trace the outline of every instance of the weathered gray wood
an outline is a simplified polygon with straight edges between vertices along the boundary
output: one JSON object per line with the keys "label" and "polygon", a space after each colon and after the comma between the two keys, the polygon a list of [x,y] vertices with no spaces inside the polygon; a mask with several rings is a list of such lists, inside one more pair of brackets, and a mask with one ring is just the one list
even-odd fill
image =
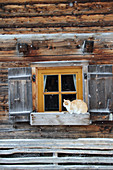
{"label": "weathered gray wood", "polygon": [[111,110],[113,104],[111,104],[109,107],[109,100],[112,103],[112,99],[113,93],[112,95],[113,87],[113,83],[112,85],[113,80],[112,65],[90,65],[89,67],[88,65],[88,69],[89,87],[89,110],[95,109],[100,110]]}
{"label": "weathered gray wood", "polygon": [[102,74],[112,73],[112,65],[91,65],[89,66],[88,67],[88,72],[93,74],[94,73],[98,73],[96,74],[101,73],[99,74],[103,73]]}
{"label": "weathered gray wood", "polygon": [[40,170],[44,169],[47,170],[47,169],[51,170],[56,169],[54,170],[60,169],[58,170],[69,169],[74,169],[72,170],[78,169],[76,170],[81,169],[81,170],[86,169],[86,170],[89,169],[93,170],[102,169],[100,170],[106,169],[104,170],[109,169],[113,170],[111,169],[113,169],[113,165],[21,165],[17,164],[19,165],[0,165],[0,167],[4,169],[6,168],[11,170],[20,169],[18,170],[23,169],[21,170],[25,169],[32,170],[30,169],[38,170],[36,169]]}
{"label": "weathered gray wood", "polygon": [[22,78],[28,76],[32,75],[31,74],[31,68],[29,67],[20,67],[18,68],[10,68],[8,69],[8,73],[9,79],[11,77],[12,79],[12,76],[19,77],[19,78],[22,77]]}
{"label": "weathered gray wood", "polygon": [[30,118],[30,124],[33,125],[89,125],[90,123],[90,115],[89,113],[81,114],[73,114],[58,112],[60,113],[45,113],[47,112],[43,113],[40,112],[36,113],[31,113]]}
{"label": "weathered gray wood", "polygon": [[0,159],[0,163],[14,164],[19,163],[29,163],[27,162],[32,163],[86,163],[89,164],[87,163],[91,164],[89,163],[99,164],[97,163],[103,164],[101,163],[105,164],[105,163],[109,164],[113,163],[113,157],[107,157],[107,160],[106,157],[85,157],[85,160],[84,157],[77,156],[75,157],[35,157],[35,160],[34,157],[25,157],[21,158],[23,157],[15,158],[2,158]]}
{"label": "weathered gray wood", "polygon": [[80,138],[78,139],[18,139],[4,140],[0,140],[0,168],[3,169],[36,169],[40,169],[38,170],[45,169],[113,169],[113,139],[103,138]]}
{"label": "weathered gray wood", "polygon": [[[39,62],[35,62],[31,63],[31,66],[35,67],[33,66],[35,66],[39,68],[40,67],[64,67],[68,66],[66,67],[71,66],[82,66],[83,67],[88,66],[88,64],[89,62],[85,60],[77,61],[78,60],[74,61],[49,61]],[[84,69],[85,71],[85,68]]]}
{"label": "weathered gray wood", "polygon": [[93,150],[87,150],[77,149],[77,150],[75,149],[71,150],[70,148],[70,151],[67,147],[67,149],[49,149],[51,148],[47,149],[42,149],[44,148],[40,149],[32,149],[24,148],[20,148],[18,149],[14,149],[2,150],[0,151],[0,155],[5,155],[3,156],[8,155],[9,155],[21,153],[25,153],[29,154],[30,153],[34,154],[35,152],[35,154],[38,153],[55,153],[59,154],[57,153],[69,154],[82,155],[86,154],[87,155],[91,155],[89,156],[93,155],[97,155],[97,154],[102,156],[106,155],[111,156],[109,155],[113,155],[113,150],[109,150],[109,153],[108,150],[95,150],[97,149]]}
{"label": "weathered gray wood", "polygon": [[104,79],[98,79],[98,77],[101,78],[99,77],[101,76],[97,76],[97,87],[96,91],[97,97],[97,106],[98,108],[96,109],[106,109],[107,107],[105,99],[105,80]]}
{"label": "weathered gray wood", "polygon": [[40,148],[45,149],[50,148],[59,149],[64,148],[83,149],[90,149],[109,150],[113,150],[113,139],[103,138],[104,139],[100,138],[90,138],[83,138],[78,139],[24,139],[14,139],[4,140],[0,140],[0,147],[1,149],[6,148],[21,148],[25,149],[29,148],[36,149]]}
{"label": "weathered gray wood", "polygon": [[23,114],[30,113],[32,110],[32,90],[31,73],[31,68],[29,67],[27,68],[10,68],[8,73],[9,85],[9,110],[10,114]]}
{"label": "weathered gray wood", "polygon": [[106,33],[73,33],[67,32],[69,33],[55,33],[47,34],[49,33],[45,34],[47,33],[37,34],[18,34],[10,35],[12,34],[6,35],[0,35],[0,39],[3,40],[14,40],[15,38],[20,40],[18,41],[21,42],[29,42],[31,40],[52,40],[50,39],[54,40],[56,39],[58,41],[64,39],[75,39],[75,37],[79,37],[81,39],[88,39],[90,37],[95,37],[93,38],[98,39],[102,38],[103,41],[112,40],[113,36],[113,33],[112,32],[108,33],[104,32]]}
{"label": "weathered gray wood", "polygon": [[60,143],[61,142],[62,144],[66,143],[67,145],[69,141],[70,145],[72,143],[74,144],[82,142],[83,143],[93,143],[97,144],[101,143],[102,144],[106,144],[106,146],[109,142],[111,144],[113,143],[113,139],[111,138],[86,138],[70,139],[54,139],[50,138],[52,139],[0,139],[0,146],[2,145],[9,144],[10,146],[12,145],[25,144],[25,145],[30,143],[31,145],[37,143],[37,142],[39,143],[43,143],[41,144],[46,143],[52,144],[56,143]]}
{"label": "weathered gray wood", "polygon": [[[30,40],[32,45],[32,40],[38,41],[47,39],[52,41],[57,40],[59,45],[60,40],[72,38],[70,42],[74,40],[72,45],[76,48],[76,44],[80,38],[83,42],[83,39],[93,38],[96,45],[94,49],[96,54],[100,54],[96,56],[87,57],[93,64],[97,62],[103,63],[104,62],[109,63],[111,58],[113,62],[113,40],[112,36],[113,26],[113,14],[112,16],[113,8],[113,2],[105,0],[101,2],[85,0],[82,2],[81,0],[77,1],[72,1],[72,8],[68,0],[54,0],[46,2],[46,0],[41,1],[35,0],[5,0],[7,1],[1,0],[0,10],[1,18],[1,24],[4,23],[3,27],[7,26],[9,27],[12,25],[16,28],[4,28],[0,27],[1,34],[0,51],[0,56],[5,60],[10,61],[9,68],[16,63],[12,61],[18,61],[18,66],[22,66],[23,59],[26,62],[28,56],[24,57],[17,57],[16,48],[18,41],[26,41]],[[40,138],[44,137],[48,138],[52,137],[57,138],[66,138],[89,137],[113,137],[113,133],[112,122],[108,122],[110,123],[106,125],[106,123],[99,125],[83,127],[53,127],[36,127],[32,127],[28,124],[24,123],[13,124],[13,128],[7,129],[0,127],[0,138]],[[5,112],[6,110],[8,111],[7,90],[8,92],[7,86],[2,84],[0,88],[0,93],[1,99],[0,110]],[[64,49],[64,57],[59,58],[58,56],[51,58],[57,60],[67,60],[71,58],[66,59],[64,45],[66,43],[61,43],[60,48],[61,48],[56,55],[60,55],[60,51]],[[8,112],[6,117],[4,112],[0,117],[0,123],[9,124],[10,122]],[[41,48],[42,54],[41,52],[42,58],[37,57],[34,55],[30,60],[31,62],[35,61],[44,60],[43,55],[45,51],[46,54],[46,48]],[[37,23],[36,19],[40,19],[40,15],[43,20],[43,27],[44,25],[44,19],[47,26],[42,28]],[[106,58],[104,57],[104,53],[105,48],[109,51]],[[48,27],[48,23],[54,22],[54,27]],[[27,28],[25,23],[19,23],[25,21],[27,22],[28,28]],[[72,50],[70,45],[66,44],[66,46]],[[61,27],[62,20],[65,27]],[[71,57],[72,61],[76,59],[76,57]],[[4,68],[8,64],[4,61]],[[48,58],[44,59],[51,59],[48,52]],[[70,24],[74,24],[77,22],[76,26]],[[69,32],[73,32],[73,34],[68,34]],[[91,32],[91,34],[86,34],[86,33]],[[105,100],[105,102],[108,98],[108,95]],[[80,34],[81,32],[84,33],[85,32],[85,34]],[[56,51],[51,49],[50,49],[50,51]],[[11,57],[4,57],[7,55]],[[61,34],[55,34],[59,32]],[[50,33],[56,33],[51,35]],[[9,35],[3,35],[8,33]],[[85,56],[81,57],[84,59]],[[14,18],[14,23],[12,22]],[[67,34],[62,34],[64,32]],[[16,34],[12,36],[11,34]],[[110,83],[107,81],[108,85]],[[87,24],[90,23],[91,25]],[[40,22],[40,20],[37,21]],[[35,52],[35,50],[32,51]]]}
{"label": "weathered gray wood", "polygon": [[[99,144],[94,144],[96,145],[92,144],[84,144],[86,146],[83,146],[83,144],[75,144],[77,145],[69,145],[69,148],[76,149],[93,149],[104,150],[102,149],[107,150],[113,150],[113,145],[109,146],[106,146],[104,143],[103,145]],[[67,148],[67,144],[61,145],[63,144],[59,144],[57,147],[54,143],[54,146],[53,146],[46,144],[47,145],[43,144],[43,147],[40,143],[38,146],[38,147],[42,147],[46,149],[48,148],[52,148],[50,147],[55,148],[56,148],[56,147],[60,149],[61,148],[66,149]],[[20,147],[29,148],[29,147],[33,148],[37,148],[37,144],[35,144],[31,146],[31,144],[27,145],[23,145],[25,144],[21,145],[20,143]],[[10,148],[14,146],[9,145],[11,146],[7,145],[6,145],[2,148]]]}

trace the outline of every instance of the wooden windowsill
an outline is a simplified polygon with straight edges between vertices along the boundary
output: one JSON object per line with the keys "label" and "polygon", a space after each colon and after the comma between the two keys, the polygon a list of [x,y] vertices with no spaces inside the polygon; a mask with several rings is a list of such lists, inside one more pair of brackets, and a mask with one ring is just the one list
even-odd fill
{"label": "wooden windowsill", "polygon": [[88,112],[84,114],[70,114],[67,112],[68,113],[60,112],[49,112],[51,113],[47,112],[32,112],[30,115],[30,124],[33,125],[89,125],[91,123],[90,118],[90,114]]}

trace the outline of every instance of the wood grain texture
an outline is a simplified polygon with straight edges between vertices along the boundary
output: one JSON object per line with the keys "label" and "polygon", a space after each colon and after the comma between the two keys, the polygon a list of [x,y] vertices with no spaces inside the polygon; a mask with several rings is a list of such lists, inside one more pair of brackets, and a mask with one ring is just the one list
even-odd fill
{"label": "wood grain texture", "polygon": [[112,65],[98,65],[88,66],[89,74],[88,72],[89,78],[89,96],[89,108],[90,110],[96,108],[97,108],[97,110],[105,109],[106,113],[108,111],[112,111],[112,107],[113,103],[112,99],[113,83],[112,85],[113,78],[112,69]]}
{"label": "wood grain texture", "polygon": [[[113,34],[112,36],[113,28],[113,4],[112,0],[93,1],[87,0],[79,0],[75,1],[61,0],[8,0],[5,1],[1,0],[0,3],[0,70],[0,138],[36,138],[66,138],[91,137],[95,138],[100,137],[105,138],[103,137],[113,138],[113,132],[112,121],[108,122],[109,118],[109,113],[97,113],[91,112],[91,119],[94,121],[92,125],[84,126],[47,126],[37,126],[31,127],[29,124],[29,115],[23,116],[9,116],[8,97],[8,68],[15,67],[28,67],[31,62],[48,61],[85,60],[89,61],[89,64],[95,65],[98,64],[113,64]],[[94,48],[92,54],[83,53],[82,49],[84,40],[90,39],[94,40]],[[24,42],[28,44],[28,51],[27,55],[18,52],[17,43]],[[107,95],[105,95],[105,102],[109,97],[113,88],[107,85],[111,83],[111,79],[105,79],[105,87],[104,92],[108,91]],[[97,86],[101,90],[103,85],[99,87],[93,78],[90,84],[90,91],[95,92]],[[101,91],[101,97],[95,96],[93,102],[90,102],[92,108],[98,107],[97,98],[99,102],[103,95]],[[13,164],[11,168],[10,166],[7,168],[13,169]],[[113,169],[111,164],[109,168]],[[84,165],[87,169],[89,166]],[[35,107],[35,103],[33,103],[34,109]],[[104,80],[102,78],[102,84]],[[103,99],[101,103],[104,103]]]}
{"label": "wood grain texture", "polygon": [[49,113],[51,114],[47,113],[31,113],[30,118],[30,124],[33,125],[89,125],[90,123],[90,115],[89,113],[83,114],[74,114],[64,113],[66,114],[62,113]]}
{"label": "wood grain texture", "polygon": [[[89,137],[96,137],[94,138],[100,137],[105,138],[103,137],[111,138],[113,137],[112,133],[113,133],[112,121],[108,122],[109,118],[109,114],[107,113],[100,113],[98,114],[97,112],[93,113],[92,111],[91,116],[91,120],[93,121],[93,125],[81,126],[55,126],[35,126],[31,127],[29,123],[29,115],[23,116],[12,116],[14,117],[9,116],[8,108],[8,104],[7,107],[7,111],[4,107],[1,102],[0,122],[0,138],[3,139],[18,138],[16,139],[23,138],[75,138],[84,137],[82,138]],[[12,67],[29,66],[29,61],[28,63],[20,62],[10,62],[2,63],[4,62],[0,63],[0,64],[2,68],[1,71],[1,78],[4,83],[8,81],[8,71],[7,67]],[[100,67],[101,66],[96,67],[94,64],[93,66],[89,67],[89,72],[93,73],[98,71],[102,73],[104,71],[109,72],[113,71],[111,67],[106,66],[106,70],[104,65]],[[1,100],[3,99],[8,102],[8,87],[5,94],[3,91],[1,94]],[[12,126],[11,127],[7,129],[8,125]],[[5,99],[5,95],[6,93],[6,97]],[[3,93],[3,98],[2,96]]]}
{"label": "wood grain texture", "polygon": [[[111,33],[105,34],[107,33],[91,34],[87,33],[87,34],[66,33],[63,34],[57,33],[59,34],[34,34],[36,35],[31,34],[27,35],[28,34],[22,35],[13,35],[1,36],[0,47],[0,61],[5,62],[10,61],[19,62],[26,62],[24,61],[31,62],[39,61],[62,60],[89,60],[90,63],[97,64],[95,63],[109,64],[113,63],[113,55],[112,51],[113,47],[112,43],[113,39],[113,34]],[[94,43],[93,53],[84,53],[83,51],[83,47],[84,41],[87,39],[91,39],[95,42]],[[28,49],[26,53],[19,52],[18,47],[18,43],[23,43],[27,44]]]}
{"label": "wood grain texture", "polygon": [[22,114],[24,111],[24,115],[26,113],[30,113],[32,110],[32,93],[31,76],[31,68],[29,67],[25,67],[27,68],[10,68],[8,72],[9,88],[9,110],[10,114]]}
{"label": "wood grain texture", "polygon": [[5,110],[8,111],[8,77],[7,76],[8,70],[4,68],[0,68],[0,111],[1,111]]}
{"label": "wood grain texture", "polygon": [[30,33],[43,33],[48,32],[46,33],[67,32],[83,32],[81,33],[88,32],[109,32],[111,29],[112,31],[113,23],[112,15],[113,9],[112,10],[113,2],[111,1],[99,1],[91,1],[87,0],[83,1],[79,0],[70,2],[66,0],[56,1],[58,0],[48,1],[43,1],[33,0],[35,1],[27,0],[28,1],[22,0],[15,1],[17,0],[13,1],[1,1],[0,4],[0,33],[3,34],[13,34],[17,33],[18,34],[23,33],[21,34]]}
{"label": "wood grain texture", "polygon": [[31,169],[29,168],[37,169],[35,168],[42,169],[49,169],[47,168],[58,169],[62,168],[69,169],[79,169],[83,169],[84,167],[90,169],[103,169],[107,168],[110,169],[113,167],[112,165],[113,145],[113,141],[112,139],[104,138],[105,139],[99,138],[96,139],[92,138],[81,138],[77,139],[21,139],[15,140],[17,139],[5,140],[0,140],[0,158],[1,156],[0,163],[1,163],[0,168],[9,168],[7,169],[14,168],[18,169],[20,168],[24,168]]}

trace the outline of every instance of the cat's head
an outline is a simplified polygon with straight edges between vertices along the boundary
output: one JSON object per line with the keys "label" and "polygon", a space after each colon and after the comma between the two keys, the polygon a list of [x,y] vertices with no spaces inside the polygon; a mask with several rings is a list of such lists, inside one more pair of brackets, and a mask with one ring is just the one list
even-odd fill
{"label": "cat's head", "polygon": [[63,105],[64,107],[68,107],[70,103],[70,102],[71,101],[67,100],[64,99]]}

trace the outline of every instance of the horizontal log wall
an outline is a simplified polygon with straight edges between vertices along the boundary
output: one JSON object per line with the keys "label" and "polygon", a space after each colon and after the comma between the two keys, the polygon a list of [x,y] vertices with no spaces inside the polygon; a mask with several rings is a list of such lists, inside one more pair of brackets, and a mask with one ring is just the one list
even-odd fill
{"label": "horizontal log wall", "polygon": [[[113,122],[95,122],[92,125],[84,126],[30,126],[29,121],[29,116],[25,117],[13,117],[9,116],[8,103],[8,68],[13,67],[28,67],[31,62],[39,61],[62,60],[88,60],[90,64],[113,64],[113,33],[113,4],[112,0],[103,0],[99,1],[91,0],[70,0],[72,1],[64,0],[4,0],[0,0],[0,70],[0,139],[15,138],[62,138],[95,137],[113,137]],[[87,53],[83,53],[83,46],[84,40],[88,39],[93,40],[94,42],[94,48],[92,54]],[[27,43],[28,47],[27,53],[19,53],[18,48],[18,43]],[[97,116],[100,121],[104,118],[107,121],[110,117],[101,113],[101,117],[95,113],[91,115],[91,119],[96,120]]]}
{"label": "horizontal log wall", "polygon": [[113,138],[113,122],[109,123],[98,123],[86,126],[32,126],[28,124],[30,123],[17,123],[13,124],[10,118],[10,121],[4,122],[4,123],[0,121],[1,125],[0,126],[0,139],[20,139],[18,138],[23,139],[47,138],[88,138],[86,137],[93,138]]}
{"label": "horizontal log wall", "polygon": [[67,32],[76,32],[80,33],[89,32],[109,32],[113,31],[113,2],[110,0],[101,0],[97,1],[91,0],[93,1],[85,0],[76,0],[78,1],[72,0],[71,1],[65,0],[48,0],[50,1],[42,0],[6,0],[8,1],[1,0],[0,3],[0,34],[4,34],[37,33],[46,33]]}
{"label": "horizontal log wall", "polygon": [[[9,61],[24,61],[33,62],[37,61],[64,60],[89,60],[90,64],[112,64],[113,62],[113,33],[87,33],[82,34],[72,33],[58,33],[56,34],[40,34],[10,35],[0,35],[0,61],[4,62]],[[93,52],[84,52],[84,42],[86,40],[94,41]],[[18,47],[19,45],[20,43],[20,47]],[[22,44],[24,45],[22,48]]]}
{"label": "horizontal log wall", "polygon": [[[113,63],[113,51],[112,53],[113,45],[112,46],[113,39],[113,35],[108,35],[108,37],[103,34],[97,36],[98,33],[104,33],[113,32],[113,2],[110,0],[95,1],[83,0],[71,1],[65,0],[48,0],[50,1],[42,0],[9,0],[5,1],[1,0],[0,3],[0,35],[9,34],[19,34],[22,39],[22,35],[27,34],[28,38],[27,42],[29,51],[23,56],[18,54],[17,47],[19,40],[17,36],[14,36],[12,40],[10,37],[4,38],[4,36],[0,42],[0,61],[25,61],[60,60],[76,60],[84,59],[92,61],[96,61],[102,63]],[[84,55],[82,51],[82,46],[85,39],[92,39],[94,42],[94,48],[93,55],[86,54]],[[41,42],[39,38],[32,38],[32,41],[28,42],[30,34],[36,35],[43,34],[50,35],[50,33],[57,36],[55,41],[52,36],[49,40],[46,35]],[[64,33],[73,33],[74,35],[70,37],[64,34],[65,38],[61,36]],[[80,33],[90,33],[85,36]],[[80,38],[77,33],[78,33],[82,36]],[[59,39],[60,36],[62,37]]]}
{"label": "horizontal log wall", "polygon": [[50,169],[54,170],[59,169],[82,169],[80,170],[87,169],[95,170],[99,169],[100,170],[113,169],[113,139],[103,138],[86,138],[84,139],[80,138],[78,139],[14,139],[8,140],[10,139],[4,139],[0,140],[0,168],[3,169],[11,169],[9,170],[16,169],[31,169],[35,170]]}
{"label": "horizontal log wall", "polygon": [[[16,63],[10,62],[1,62],[0,65],[3,68],[0,70],[1,80],[0,84],[2,87],[2,83],[6,83],[6,87],[5,85],[4,88],[0,88],[0,98],[1,102],[0,109],[0,139],[21,138],[35,138],[78,138],[82,137],[83,138],[87,137],[104,138],[104,137],[109,138],[113,138],[113,121],[108,122],[109,118],[109,114],[99,113],[101,114],[93,113],[91,114],[91,118],[94,122],[90,125],[82,126],[31,126],[29,120],[29,115],[27,116],[10,116],[8,110],[8,67],[10,67],[29,66],[29,62],[14,62]],[[102,120],[103,118],[105,121],[104,123]]]}

